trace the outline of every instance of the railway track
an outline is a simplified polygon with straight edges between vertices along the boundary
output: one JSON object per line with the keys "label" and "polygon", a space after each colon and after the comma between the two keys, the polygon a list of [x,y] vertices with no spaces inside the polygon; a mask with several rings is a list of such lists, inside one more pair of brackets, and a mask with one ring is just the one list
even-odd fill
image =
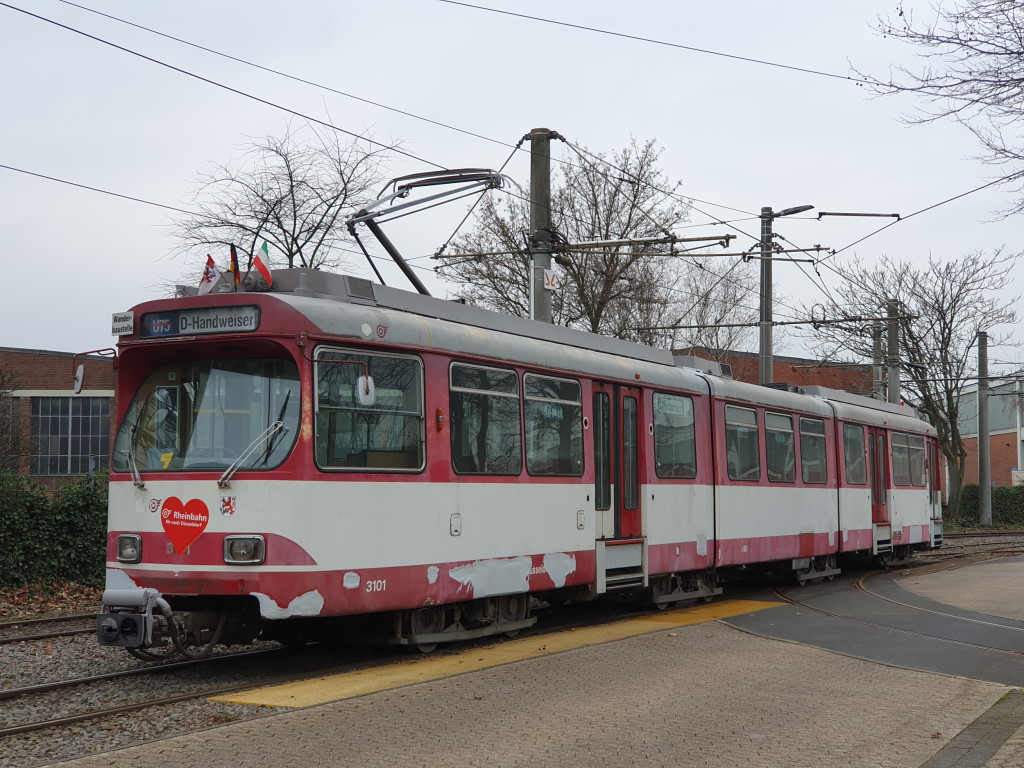
{"label": "railway track", "polygon": [[[790,590],[774,587],[770,591],[779,600],[813,613],[865,626],[906,635],[940,641],[952,645],[982,649],[986,651],[1018,658],[1024,656],[1022,651],[985,643],[973,642],[944,635],[910,629],[897,623],[887,623],[845,613],[827,610],[811,602],[793,595]],[[981,619],[963,615],[952,610],[946,611],[929,608],[888,597],[868,588],[865,582],[881,572],[873,572],[855,578],[851,585],[853,589],[876,600],[915,612],[941,618],[955,624],[960,622],[1013,634],[1019,633],[1024,648],[1024,628],[1014,625],[1020,623],[994,617],[990,619]]]}
{"label": "railway track", "polygon": [[[6,718],[0,713],[0,738],[46,730],[88,721],[97,721],[154,707],[162,707],[224,694],[258,686],[273,685],[391,664],[409,656],[408,649],[393,647],[344,647],[345,661],[338,662],[338,648],[316,644],[297,648],[272,648],[225,653],[199,660],[173,661],[77,678],[39,683],[0,691],[1,712],[17,705],[17,712],[46,713],[46,718],[20,719],[19,714],[7,715],[16,722],[3,722]],[[602,623],[615,618],[653,613],[655,609],[608,604],[577,604],[554,610],[542,606],[537,612],[542,623],[533,632],[538,635]],[[143,687],[131,683],[148,677],[170,679],[189,678],[179,685],[184,689],[153,696],[140,696],[131,702],[124,699]],[[469,647],[496,644],[507,641],[505,637],[492,637],[453,646],[450,652],[460,652]],[[99,699],[111,701],[110,706],[94,707],[79,703]]]}
{"label": "railway track", "polygon": [[1011,529],[1005,530],[1001,530],[946,533],[943,539],[950,540],[954,540],[978,538],[992,538],[1015,537],[1024,538],[1024,530],[1016,529]]}
{"label": "railway track", "polygon": [[[0,725],[0,738],[120,714],[134,712],[148,707],[161,706],[233,692],[258,684],[272,684],[308,678],[309,672],[299,674],[285,675],[256,680],[250,677],[243,681],[236,681],[226,684],[204,685],[174,694],[144,698],[139,700],[86,711],[73,712],[40,720],[9,725]],[[55,693],[67,694],[70,690],[116,681],[120,684],[129,679],[203,669],[207,672],[218,665],[237,664],[241,661],[270,654],[288,654],[288,649],[275,648],[244,651],[196,660],[174,662],[68,680],[49,682],[0,691],[0,700],[8,701]],[[50,711],[47,706],[34,707],[30,702],[29,707],[41,711]],[[61,700],[72,700],[74,696],[66,695]]]}
{"label": "railway track", "polygon": [[[0,645],[18,642],[44,640],[90,633],[95,632],[96,624],[96,614],[73,614],[75,615],[55,616],[22,620],[0,623]],[[57,629],[68,624],[78,624],[75,628]]]}

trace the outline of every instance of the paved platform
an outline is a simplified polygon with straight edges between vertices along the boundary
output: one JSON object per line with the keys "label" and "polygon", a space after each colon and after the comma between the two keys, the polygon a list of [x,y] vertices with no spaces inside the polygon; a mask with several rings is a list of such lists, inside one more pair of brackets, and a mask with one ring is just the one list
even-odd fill
{"label": "paved platform", "polygon": [[[1013,686],[951,674],[906,669],[794,642],[755,635],[724,623],[776,614],[782,623],[804,618],[773,607],[690,625],[677,613],[646,625],[647,633],[578,646],[574,633],[518,640],[531,655],[475,669],[480,651],[467,650],[451,656],[451,668],[471,670],[370,692],[340,693],[351,697],[62,764],[79,768],[185,768],[258,764],[305,768],[315,766],[703,766],[814,766],[818,768],[947,768],[973,766],[1024,767],[1024,695]],[[971,600],[994,576],[982,565],[963,569],[964,588],[949,587],[953,599]],[[944,593],[927,597],[934,576],[922,576],[911,594],[931,600],[944,598]],[[1024,563],[1016,562],[998,577],[1024,583]],[[547,645],[560,644],[558,652],[547,653]]]}

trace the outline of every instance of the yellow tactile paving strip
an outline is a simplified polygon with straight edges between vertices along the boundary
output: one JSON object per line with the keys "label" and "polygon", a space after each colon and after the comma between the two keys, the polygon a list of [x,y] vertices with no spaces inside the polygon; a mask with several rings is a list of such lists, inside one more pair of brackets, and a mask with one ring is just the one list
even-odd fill
{"label": "yellow tactile paving strip", "polygon": [[756,601],[730,600],[721,603],[669,610],[656,614],[619,621],[614,623],[505,642],[492,647],[467,650],[462,653],[403,661],[381,667],[337,674],[306,681],[262,688],[216,697],[212,701],[279,707],[301,708],[355,697],[468,672],[677,627],[707,622],[777,606],[784,603]]}

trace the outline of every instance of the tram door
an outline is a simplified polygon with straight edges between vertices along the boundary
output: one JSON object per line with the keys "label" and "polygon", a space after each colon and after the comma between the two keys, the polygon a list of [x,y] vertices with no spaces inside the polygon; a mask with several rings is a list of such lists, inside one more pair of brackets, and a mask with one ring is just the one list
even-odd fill
{"label": "tram door", "polygon": [[885,436],[881,430],[868,429],[868,463],[870,475],[872,514],[872,522],[876,524],[888,524],[890,520],[889,510],[887,502],[888,492],[886,461],[887,454]]}
{"label": "tram door", "polygon": [[593,391],[593,429],[595,468],[594,500],[597,517],[597,536],[603,539],[627,538],[641,535],[640,481],[641,419],[642,395],[639,389],[608,384],[595,384]]}

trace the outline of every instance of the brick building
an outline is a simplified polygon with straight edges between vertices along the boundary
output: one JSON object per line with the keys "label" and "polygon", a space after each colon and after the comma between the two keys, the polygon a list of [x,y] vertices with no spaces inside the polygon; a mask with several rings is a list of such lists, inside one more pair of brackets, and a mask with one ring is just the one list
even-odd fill
{"label": "brick building", "polygon": [[[1007,486],[1024,483],[1024,473],[1019,471],[1024,468],[1024,372],[1010,379],[990,385],[988,407],[990,462],[992,483],[996,486]],[[961,394],[960,411],[960,426],[964,446],[967,451],[964,478],[964,484],[976,484],[978,479],[977,387],[969,387]]]}
{"label": "brick building", "polygon": [[10,395],[0,399],[0,462],[32,477],[44,485],[52,485],[58,478],[88,474],[90,470],[107,466],[113,425],[111,416],[114,412],[115,374],[111,358],[98,356],[80,356],[77,362],[85,366],[84,389],[79,395],[74,394],[73,372],[74,355],[70,353],[28,349],[0,348],[0,388]]}
{"label": "brick building", "polygon": [[[872,369],[870,364],[844,363],[834,363],[794,357],[773,356],[773,381],[801,386],[816,385],[856,393],[870,393],[872,389]],[[691,355],[717,361],[730,366],[732,377],[737,380],[755,384],[759,382],[759,354],[754,352],[740,352],[729,350],[710,350],[701,346],[673,351],[681,355]]]}

